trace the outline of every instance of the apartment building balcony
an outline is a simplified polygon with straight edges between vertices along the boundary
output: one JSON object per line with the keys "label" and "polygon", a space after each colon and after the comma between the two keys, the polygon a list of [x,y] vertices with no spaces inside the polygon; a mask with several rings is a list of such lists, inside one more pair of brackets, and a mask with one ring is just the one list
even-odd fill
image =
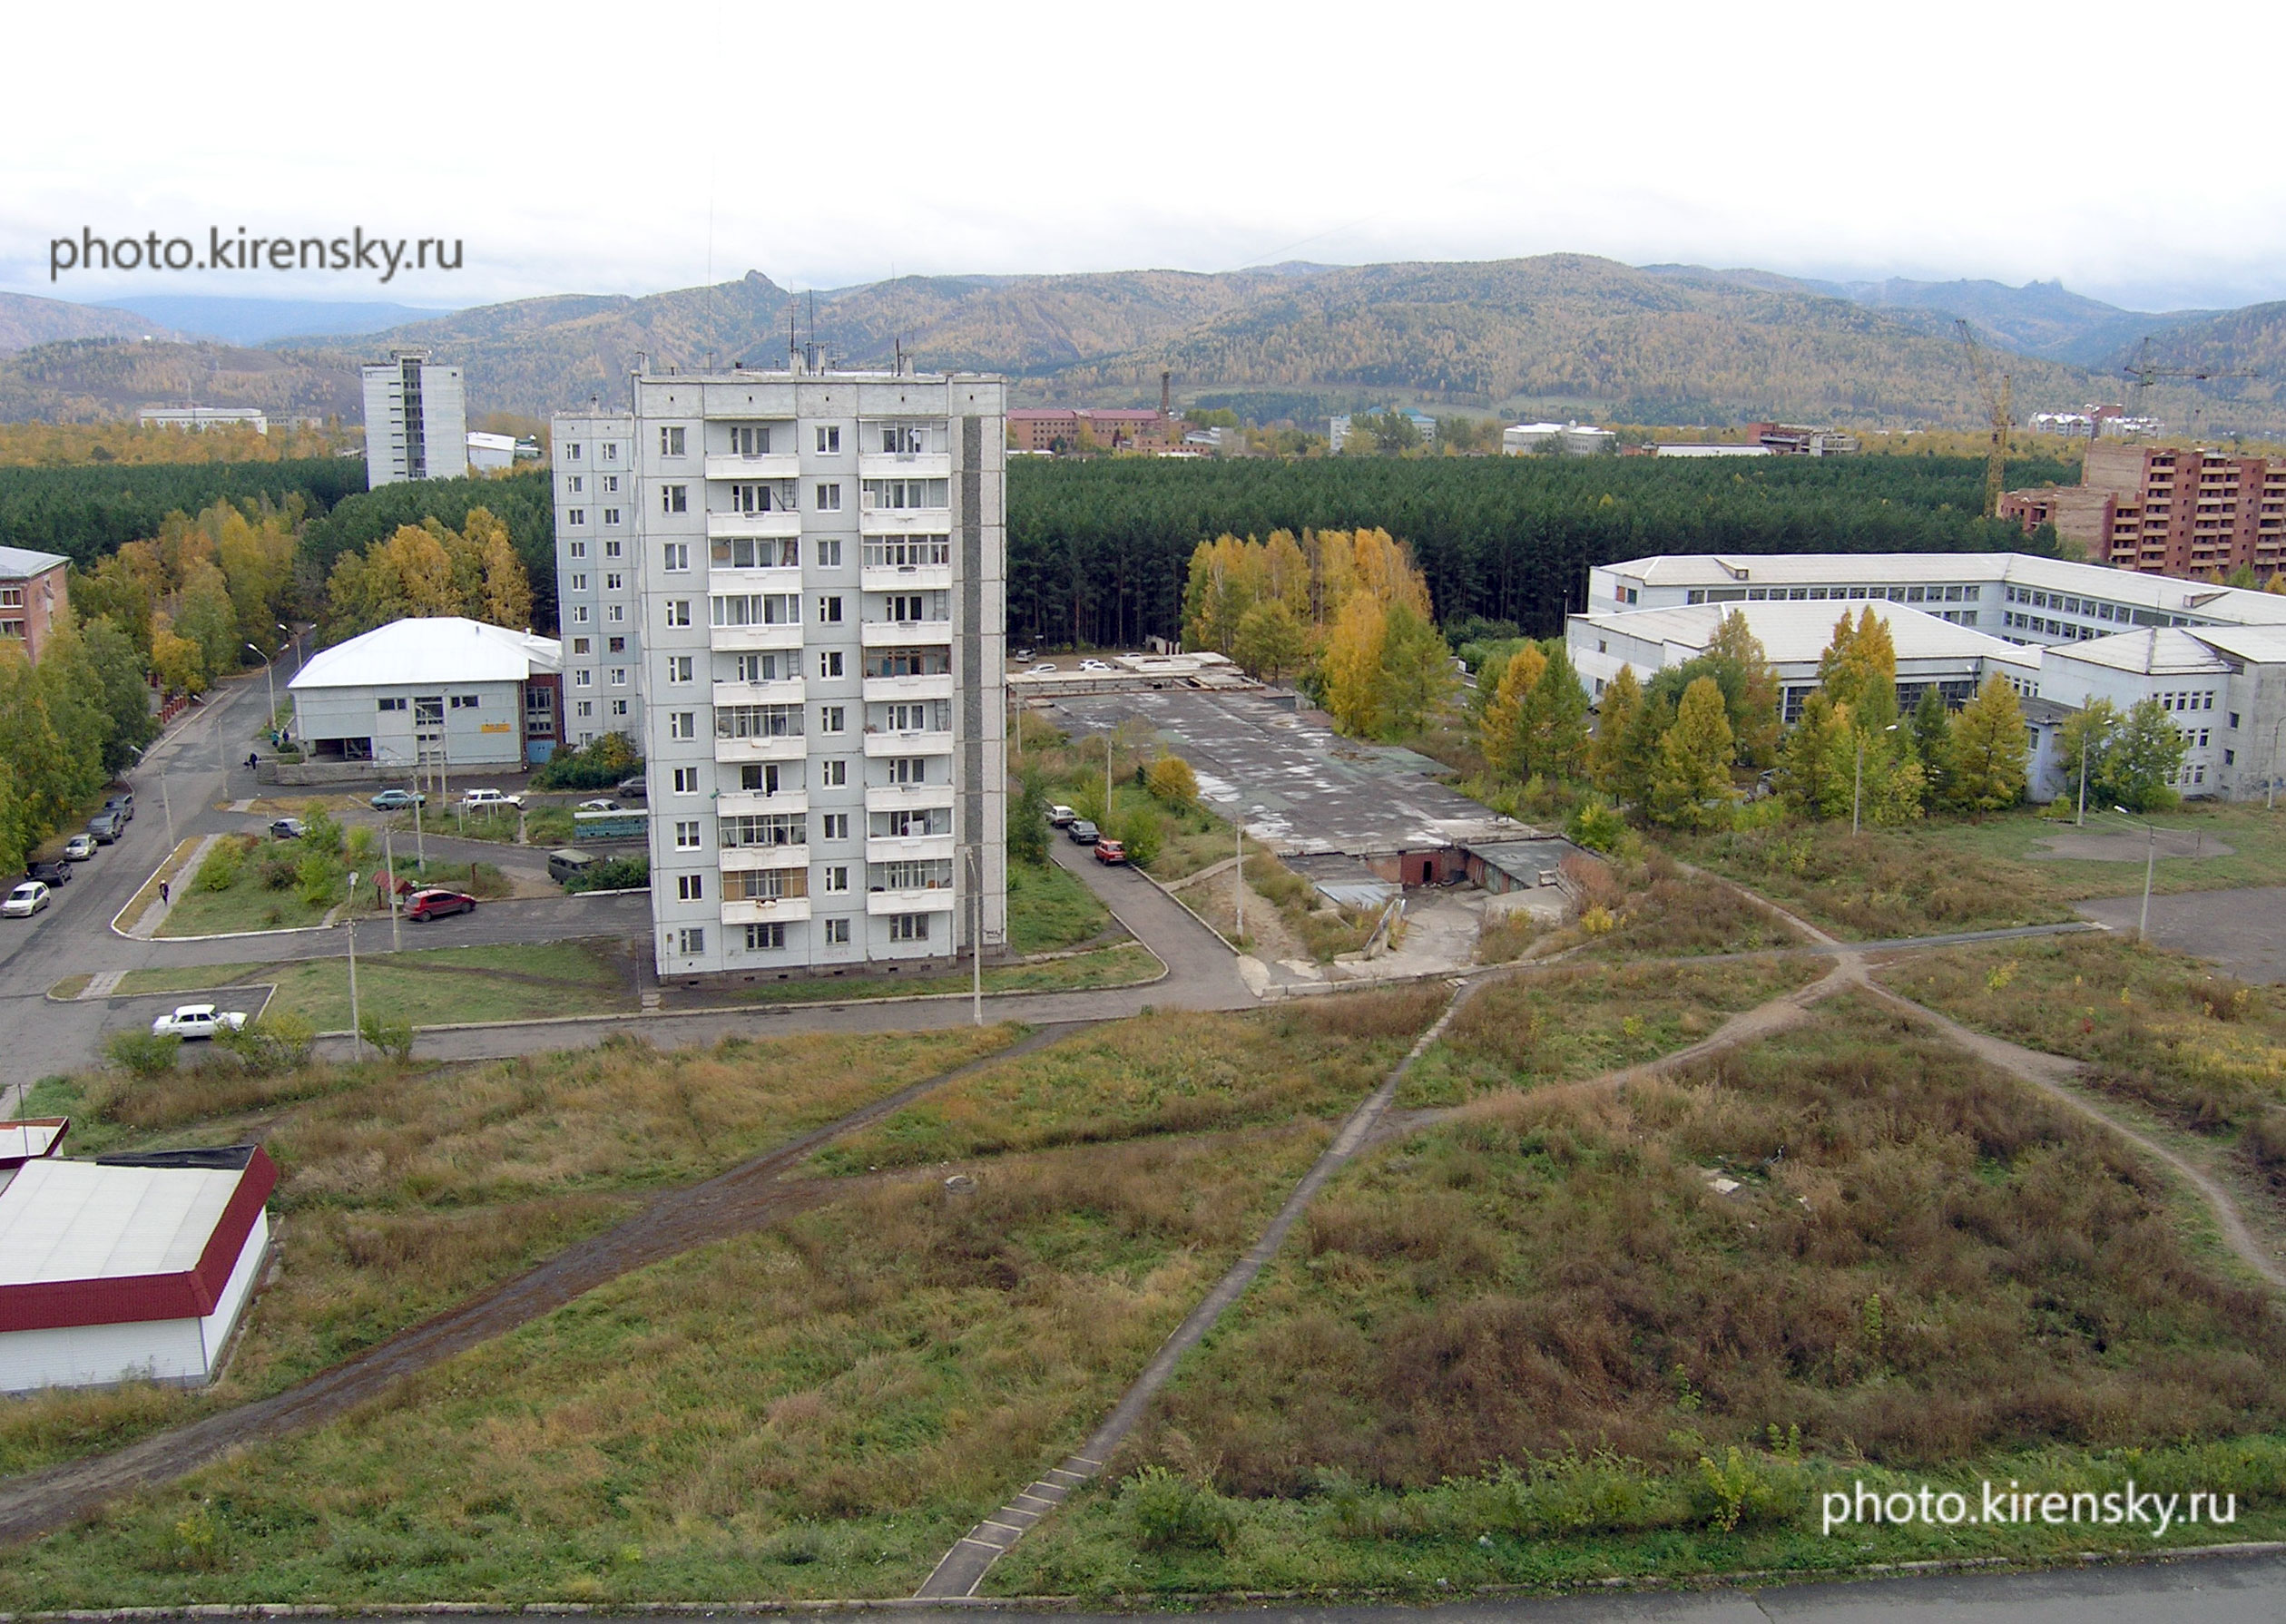
{"label": "apartment building balcony", "polygon": [[749,738],[717,738],[714,741],[714,758],[718,764],[733,765],[753,762],[784,762],[804,760],[807,754],[807,741],[804,736],[797,734],[790,736]]}
{"label": "apartment building balcony", "polygon": [[707,533],[710,538],[758,537],[798,537],[801,531],[801,514],[797,511],[773,509],[769,511],[749,512],[710,511],[707,514]]}
{"label": "apartment building balcony", "polygon": [[860,589],[867,592],[916,592],[930,590],[948,590],[952,584],[952,570],[949,563],[927,565],[864,565],[860,571]]}
{"label": "apartment building balcony", "polygon": [[858,478],[950,478],[951,459],[948,452],[886,453],[861,453],[858,458]]}
{"label": "apartment building balcony", "polygon": [[953,641],[952,621],[948,619],[941,621],[868,621],[860,626],[860,645],[866,649],[947,644]]}
{"label": "apartment building balcony", "polygon": [[867,677],[862,682],[861,698],[867,703],[952,699],[955,677],[948,671],[937,674],[889,677]]}
{"label": "apartment building balcony", "polygon": [[863,742],[864,755],[869,758],[922,756],[950,755],[954,748],[954,734],[948,730],[912,731],[878,731],[868,728]]}
{"label": "apartment building balcony", "polygon": [[869,891],[867,896],[867,914],[871,916],[919,913],[952,913],[957,905],[954,889],[949,885],[917,889]]}
{"label": "apartment building balcony", "polygon": [[[806,815],[809,807],[806,790],[783,790],[774,793],[742,790],[727,790],[716,793],[714,810],[719,817],[743,817],[778,814]],[[786,849],[807,850],[801,848],[726,848],[726,855],[729,850]]]}
{"label": "apartment building balcony", "polygon": [[794,453],[751,455],[730,454],[709,454],[704,460],[704,477],[709,480],[752,482],[794,479],[800,474],[799,458]]}
{"label": "apartment building balcony", "polygon": [[717,867],[723,872],[748,872],[766,870],[791,870],[806,872],[809,862],[810,848],[805,844],[793,845],[764,845],[722,847],[718,854]]}
{"label": "apartment building balcony", "polygon": [[859,514],[860,533],[867,536],[894,536],[912,534],[938,535],[948,533],[951,524],[950,507],[910,509],[864,508]]}
{"label": "apartment building balcony", "polygon": [[742,681],[718,678],[711,685],[711,702],[717,706],[800,704],[806,698],[806,681],[798,677],[772,681]]}
{"label": "apartment building balcony", "polygon": [[709,567],[708,581],[711,590],[725,592],[798,593],[802,590],[802,572],[800,567],[742,568],[716,564]]}
{"label": "apartment building balcony", "polygon": [[866,858],[868,863],[935,860],[947,861],[956,857],[956,837],[949,833],[940,836],[869,836],[866,843]]}
{"label": "apartment building balcony", "polygon": [[803,628],[800,623],[751,624],[741,626],[710,627],[710,649],[719,652],[768,651],[800,650],[803,644]]}
{"label": "apartment building balcony", "polygon": [[938,784],[897,784],[868,787],[865,791],[865,810],[868,815],[903,810],[949,809],[954,806],[955,788],[951,783]]}
{"label": "apartment building balcony", "polygon": [[720,908],[721,922],[726,926],[769,923],[807,921],[811,917],[811,900],[807,895],[763,901],[744,900],[721,902]]}

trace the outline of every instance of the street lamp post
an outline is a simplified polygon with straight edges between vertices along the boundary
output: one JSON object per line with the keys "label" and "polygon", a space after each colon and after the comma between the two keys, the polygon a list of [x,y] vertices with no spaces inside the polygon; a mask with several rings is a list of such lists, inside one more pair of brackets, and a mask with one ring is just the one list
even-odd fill
{"label": "street lamp post", "polygon": [[275,734],[277,709],[275,699],[273,656],[265,653],[256,645],[249,641],[243,646],[256,653],[264,664],[269,707],[264,731]]}
{"label": "street lamp post", "polygon": [[2122,816],[2144,824],[2147,831],[2147,855],[2145,881],[2142,898],[2138,932],[2138,942],[2148,945],[2148,918],[2155,866],[2155,847],[2156,826],[2115,805],[2114,810]]}
{"label": "street lamp post", "polygon": [[356,961],[354,908],[359,875],[353,870],[348,876],[349,902],[345,915],[348,935],[348,983],[351,1010],[352,1063],[362,1060],[361,1024]]}
{"label": "street lamp post", "polygon": [[[1857,737],[1856,762],[1853,788],[1852,834],[1855,837],[1859,833],[1862,788],[1862,777],[1865,735],[1860,731]],[[1881,730],[1885,733],[1895,731],[1899,724],[1892,723]]]}
{"label": "street lamp post", "polygon": [[2075,817],[2075,827],[2084,827],[2085,812],[2087,757],[2090,739],[2088,729],[2083,725],[2083,736],[2080,755],[2077,807]]}

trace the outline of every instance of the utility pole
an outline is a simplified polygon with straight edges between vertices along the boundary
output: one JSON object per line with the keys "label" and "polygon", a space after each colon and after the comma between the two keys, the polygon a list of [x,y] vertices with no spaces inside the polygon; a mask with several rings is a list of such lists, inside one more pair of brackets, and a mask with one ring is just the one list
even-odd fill
{"label": "utility pole", "polygon": [[391,929],[392,953],[401,952],[400,924],[397,905],[397,888],[394,867],[393,846],[393,829],[385,822],[384,828],[385,857]]}
{"label": "utility pole", "polygon": [[2077,808],[2075,817],[2075,827],[2084,827],[2085,808],[2087,757],[2089,743],[2088,730],[2084,727],[2080,758]]}
{"label": "utility pole", "polygon": [[972,1024],[978,1027],[983,1025],[981,996],[982,935],[981,931],[981,864],[977,848],[972,847],[969,854],[971,921],[972,925]]}
{"label": "utility pole", "polygon": [[347,915],[348,950],[348,982],[351,1013],[352,1059],[354,1063],[362,1061],[361,1032],[355,946],[354,904],[359,876],[353,870],[348,877],[349,909]]}
{"label": "utility pole", "polygon": [[1234,937],[1239,944],[1243,942],[1243,903],[1245,892],[1245,884],[1243,873],[1243,823],[1234,820],[1236,859],[1234,870]]}
{"label": "utility pole", "polygon": [[262,652],[259,646],[248,641],[243,646],[256,653],[264,664],[269,708],[266,717],[264,732],[275,734],[277,709],[275,699],[274,668],[272,657]]}

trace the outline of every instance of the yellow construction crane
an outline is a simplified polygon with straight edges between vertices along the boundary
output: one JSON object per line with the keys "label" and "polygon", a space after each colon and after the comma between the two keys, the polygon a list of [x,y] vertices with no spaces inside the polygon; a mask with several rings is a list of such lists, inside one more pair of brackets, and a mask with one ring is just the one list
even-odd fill
{"label": "yellow construction crane", "polygon": [[2002,372],[1995,385],[1992,368],[1967,320],[1957,319],[1956,328],[1966,351],[1969,368],[1983,401],[1991,430],[1983,510],[1987,518],[1996,515],[2005,483],[2006,465],[2011,426],[2012,375]]}

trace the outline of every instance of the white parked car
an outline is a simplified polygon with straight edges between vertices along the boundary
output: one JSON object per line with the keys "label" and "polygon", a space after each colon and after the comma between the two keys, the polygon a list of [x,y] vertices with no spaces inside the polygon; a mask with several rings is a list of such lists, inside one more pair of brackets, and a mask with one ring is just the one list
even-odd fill
{"label": "white parked car", "polygon": [[1031,667],[1025,674],[1037,676],[1038,675],[1055,674],[1059,669],[1054,662],[1041,662]]}
{"label": "white parked car", "polygon": [[465,792],[459,804],[463,811],[471,811],[498,808],[520,808],[525,802],[521,794],[505,794],[494,788],[473,788]]}
{"label": "white parked car", "polygon": [[1055,827],[1067,827],[1075,821],[1077,815],[1073,807],[1061,804],[1052,804],[1049,808],[1047,820]]}
{"label": "white parked car", "polygon": [[11,917],[28,917],[47,907],[51,899],[50,888],[44,882],[27,881],[16,885],[0,904],[0,915]]}
{"label": "white parked car", "polygon": [[186,1040],[211,1039],[221,1030],[237,1031],[243,1028],[248,1018],[243,1012],[221,1011],[212,1003],[181,1006],[155,1019],[151,1026],[153,1035],[173,1034]]}
{"label": "white parked car", "polygon": [[1115,669],[1110,664],[1102,660],[1092,659],[1085,659],[1081,661],[1078,669],[1084,672],[1108,672]]}
{"label": "white parked car", "polygon": [[587,799],[578,803],[578,810],[594,812],[617,812],[623,809],[618,801],[605,797]]}

